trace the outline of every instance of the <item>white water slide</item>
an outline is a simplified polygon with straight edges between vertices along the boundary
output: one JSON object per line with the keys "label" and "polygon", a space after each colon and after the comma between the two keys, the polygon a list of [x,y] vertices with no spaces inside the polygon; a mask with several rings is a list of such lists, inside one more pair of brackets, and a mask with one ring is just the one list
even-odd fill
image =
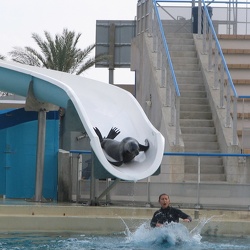
{"label": "white water slide", "polygon": [[[133,96],[128,92],[116,86],[86,78],[62,72],[10,62],[0,60],[0,90],[6,92],[14,93],[23,96],[27,96],[30,83],[33,82],[33,89],[35,97],[40,101],[49,103],[66,108],[69,100],[71,100],[90,139],[91,146],[99,160],[106,170],[114,176],[120,179],[134,181],[146,178],[154,174],[160,166],[164,151],[164,138],[161,134],[150,122],[139,104]],[[130,162],[117,167],[109,163],[102,148],[98,137],[93,127],[97,127],[105,138],[112,127],[117,127],[121,132],[115,139],[119,141],[126,137],[133,137],[141,144],[145,145],[145,138],[149,141],[150,148],[145,152],[141,152]]]}

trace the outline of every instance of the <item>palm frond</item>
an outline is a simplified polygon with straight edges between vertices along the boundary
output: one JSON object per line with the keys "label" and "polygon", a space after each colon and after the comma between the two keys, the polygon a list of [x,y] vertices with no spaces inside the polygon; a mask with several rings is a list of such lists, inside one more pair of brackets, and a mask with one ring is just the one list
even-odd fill
{"label": "palm frond", "polygon": [[95,44],[91,44],[84,49],[77,48],[77,45],[81,37],[81,33],[76,34],[74,31],[70,31],[64,27],[62,34],[56,34],[53,38],[48,31],[44,31],[45,40],[36,33],[32,33],[32,37],[38,45],[40,52],[30,47],[25,47],[24,49],[16,47],[14,50],[9,53],[14,61],[22,63],[56,70],[71,73],[81,74],[84,71],[91,67],[97,62],[108,59],[107,55],[103,55],[96,57],[91,57],[91,53],[95,47]]}

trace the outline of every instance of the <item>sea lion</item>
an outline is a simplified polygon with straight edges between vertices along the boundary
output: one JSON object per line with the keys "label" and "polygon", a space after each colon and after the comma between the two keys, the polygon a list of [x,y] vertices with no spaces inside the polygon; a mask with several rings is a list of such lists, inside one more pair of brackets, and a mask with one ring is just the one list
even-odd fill
{"label": "sea lion", "polygon": [[120,166],[124,163],[127,163],[131,161],[138,155],[140,151],[144,151],[145,152],[147,151],[149,147],[149,143],[147,139],[145,141],[146,145],[142,145],[135,139],[131,137],[127,137],[125,138],[121,141],[114,140],[114,139],[120,132],[119,128],[113,127],[112,127],[107,137],[102,137],[101,133],[97,127],[94,127],[94,129],[99,138],[102,147],[108,156],[115,160],[115,161],[108,160],[110,163],[116,166]]}

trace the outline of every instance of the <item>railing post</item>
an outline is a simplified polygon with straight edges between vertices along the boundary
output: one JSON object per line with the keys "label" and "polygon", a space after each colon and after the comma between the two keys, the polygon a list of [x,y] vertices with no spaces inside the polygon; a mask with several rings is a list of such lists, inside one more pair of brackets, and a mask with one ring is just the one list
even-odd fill
{"label": "railing post", "polygon": [[170,72],[168,64],[166,66],[166,93],[165,106],[170,107],[171,105],[171,94],[170,81],[171,75],[170,77]]}
{"label": "railing post", "polygon": [[77,173],[76,177],[77,175],[76,190],[76,203],[80,202],[79,201],[80,191],[80,182],[82,178],[82,154],[80,154],[78,155],[77,168]]}
{"label": "railing post", "polygon": [[150,191],[150,177],[148,177],[147,180],[147,201],[146,205],[147,207],[151,207]]}
{"label": "railing post", "polygon": [[141,32],[141,4],[142,3],[138,2],[137,7],[137,22],[136,29],[136,33],[138,36]]}
{"label": "railing post", "polygon": [[198,36],[201,36],[201,23],[202,17],[201,4],[201,0],[199,0],[198,3]]}
{"label": "railing post", "polygon": [[157,70],[160,70],[161,68],[161,56],[162,52],[161,54],[161,48],[162,44],[159,37],[157,39],[157,45],[158,43],[157,50],[157,67],[156,65]]}
{"label": "railing post", "polygon": [[197,184],[197,203],[195,207],[196,208],[200,208],[200,179],[201,175],[200,170],[200,155],[198,158],[198,169]]}
{"label": "railing post", "polygon": [[180,97],[178,96],[176,96],[176,123],[175,121],[176,127],[176,132],[175,130],[176,134],[175,143],[177,145],[179,145],[179,141],[180,127]]}
{"label": "railing post", "polygon": [[[162,58],[162,62],[161,73],[161,82],[160,87],[163,88],[165,87],[166,77],[166,68],[164,64],[164,60],[165,62],[164,58]],[[163,53],[162,54],[163,56]]]}
{"label": "railing post", "polygon": [[[222,61],[221,60],[220,71],[220,108],[224,108],[224,86],[225,82],[224,75],[224,66]],[[229,84],[229,83],[230,82],[226,83]]]}
{"label": "railing post", "polygon": [[209,27],[209,39],[208,54],[208,71],[211,71],[212,69],[212,34],[211,27]]}
{"label": "railing post", "polygon": [[218,69],[218,50],[217,46],[215,46],[214,57],[214,89],[219,89],[219,84]]}
{"label": "railing post", "polygon": [[141,21],[142,28],[142,32],[145,32],[146,30],[145,24],[146,22],[145,23],[146,13],[146,9],[145,0],[143,0],[142,3],[142,23]]}
{"label": "railing post", "polygon": [[91,159],[91,169],[90,190],[90,205],[96,205],[96,182],[95,178],[94,161],[94,153],[92,150]]}
{"label": "railing post", "polygon": [[153,52],[156,52],[157,50],[157,28],[156,17],[154,20],[153,27],[154,25],[153,32]]}
{"label": "railing post", "polygon": [[174,125],[175,121],[175,96],[173,84],[171,84],[170,88],[171,86],[171,118],[169,126],[170,124],[170,126],[174,126],[175,124]]}
{"label": "railing post", "polygon": [[203,54],[207,54],[206,43],[207,36],[206,27],[206,14],[203,6],[203,13],[202,11],[203,15],[202,14],[203,18]]}
{"label": "railing post", "polygon": [[149,0],[148,3],[148,17],[147,21],[148,29],[148,33],[151,37],[152,35],[152,27],[154,16],[154,10],[152,2],[152,0]]}
{"label": "railing post", "polygon": [[237,145],[237,99],[238,98],[234,97],[233,102],[233,140],[232,144],[235,145]]}
{"label": "railing post", "polygon": [[227,99],[226,108],[226,123],[225,127],[231,127],[230,116],[231,100],[230,89],[230,85],[231,84],[227,83],[227,97],[226,101]]}

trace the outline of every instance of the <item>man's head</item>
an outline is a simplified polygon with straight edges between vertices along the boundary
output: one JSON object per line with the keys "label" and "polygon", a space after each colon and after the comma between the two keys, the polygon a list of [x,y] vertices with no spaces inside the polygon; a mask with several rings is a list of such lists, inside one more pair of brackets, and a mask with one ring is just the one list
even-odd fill
{"label": "man's head", "polygon": [[170,204],[170,200],[169,195],[168,195],[164,193],[160,195],[159,198],[159,202],[162,208],[167,208],[169,205]]}

